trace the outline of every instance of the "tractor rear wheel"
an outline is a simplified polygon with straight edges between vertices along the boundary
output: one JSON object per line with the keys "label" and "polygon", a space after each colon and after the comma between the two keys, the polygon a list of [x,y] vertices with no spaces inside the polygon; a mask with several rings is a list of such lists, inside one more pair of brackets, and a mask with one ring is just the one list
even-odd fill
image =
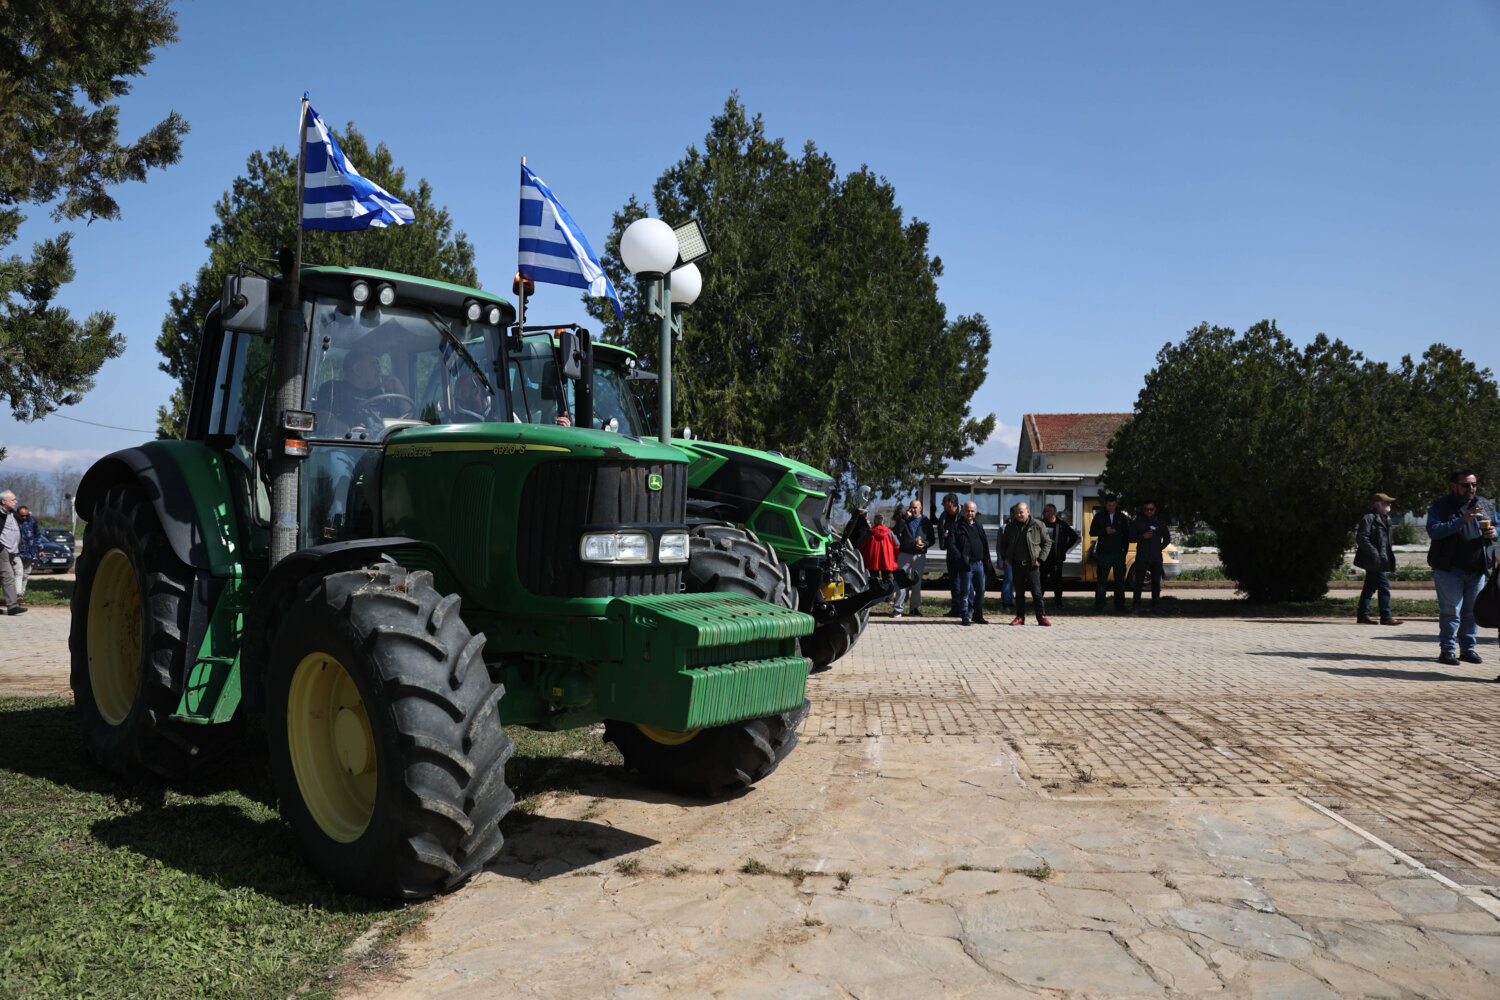
{"label": "tractor rear wheel", "polygon": [[180,779],[224,760],[225,751],[236,743],[240,731],[229,724],[199,725],[170,720],[179,703],[187,669],[184,636],[189,630],[193,573],[174,553],[151,503],[137,486],[121,484],[111,488],[89,514],[89,530],[77,566],[70,627],[71,684],[90,756],[98,766],[124,779],[133,781],[150,773]]}
{"label": "tractor rear wheel", "polygon": [[743,789],[772,773],[798,743],[797,728],[810,710],[807,702],[794,711],[705,729],[678,731],[611,720],[605,723],[605,740],[614,743],[622,754],[626,768],[639,773],[651,784],[686,795],[716,797]]}
{"label": "tractor rear wheel", "polygon": [[[714,797],[743,788],[770,774],[798,743],[796,729],[809,709],[805,701],[798,710],[699,730],[678,731],[611,720],[606,722],[605,739],[620,748],[627,769],[638,772],[651,784],[686,794]],[[797,606],[790,572],[773,551],[750,531],[723,524],[690,525],[690,559],[684,578],[686,590],[692,593],[734,593],[790,608]]]}
{"label": "tractor rear wheel", "polygon": [[336,573],[304,585],[302,596],[288,608],[274,637],[267,672],[267,732],[280,807],[313,867],[339,890],[374,896],[420,898],[458,886],[498,853],[503,839],[498,825],[515,800],[504,779],[512,742],[502,729],[497,707],[503,690],[483,662],[484,635],[472,635],[459,616],[460,598],[437,593],[429,573],[384,563],[368,570]]}

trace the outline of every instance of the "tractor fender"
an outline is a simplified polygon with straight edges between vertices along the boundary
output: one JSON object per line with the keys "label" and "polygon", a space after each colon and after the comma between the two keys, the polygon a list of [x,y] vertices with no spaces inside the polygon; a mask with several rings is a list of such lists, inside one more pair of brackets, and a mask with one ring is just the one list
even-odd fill
{"label": "tractor fender", "polygon": [[245,617],[240,660],[242,700],[249,709],[264,709],[264,672],[281,614],[295,601],[304,595],[305,585],[334,573],[359,569],[381,561],[400,562],[400,551],[425,550],[420,562],[424,565],[443,561],[440,553],[425,541],[402,536],[384,536],[331,543],[297,550],[278,562],[256,588]]}
{"label": "tractor fender", "polygon": [[222,455],[197,442],[161,441],[111,453],[95,462],[82,478],[74,504],[80,517],[87,521],[110,487],[135,482],[150,501],[177,559],[197,570],[209,570],[217,576],[228,576],[237,564],[238,526],[221,514],[211,512],[231,509]]}

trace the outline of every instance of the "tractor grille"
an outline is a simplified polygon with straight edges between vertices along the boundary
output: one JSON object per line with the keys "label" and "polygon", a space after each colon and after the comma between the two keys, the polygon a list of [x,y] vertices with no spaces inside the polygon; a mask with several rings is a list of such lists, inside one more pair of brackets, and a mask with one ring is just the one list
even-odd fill
{"label": "tractor grille", "polygon": [[[626,524],[682,524],[685,514],[687,467],[685,463],[615,461],[593,462],[561,460],[540,464],[529,473],[522,492],[516,548],[518,575],[527,591],[544,596],[595,598],[679,593],[681,589],[682,567],[649,565],[633,567],[601,566],[579,561],[580,528],[585,525]],[[648,480],[651,475],[661,476],[662,489],[649,490]]]}

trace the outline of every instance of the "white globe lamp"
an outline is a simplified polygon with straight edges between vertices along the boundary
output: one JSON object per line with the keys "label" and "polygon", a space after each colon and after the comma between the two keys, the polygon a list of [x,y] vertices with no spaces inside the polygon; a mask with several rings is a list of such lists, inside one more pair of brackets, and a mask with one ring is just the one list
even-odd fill
{"label": "white globe lamp", "polygon": [[676,236],[671,227],[660,219],[644,218],[631,223],[621,236],[620,253],[622,261],[631,273],[647,279],[657,279],[671,271],[678,258],[678,244]]}
{"label": "white globe lamp", "polygon": [[671,272],[671,302],[674,307],[689,307],[696,301],[702,291],[702,275],[696,264],[689,263]]}

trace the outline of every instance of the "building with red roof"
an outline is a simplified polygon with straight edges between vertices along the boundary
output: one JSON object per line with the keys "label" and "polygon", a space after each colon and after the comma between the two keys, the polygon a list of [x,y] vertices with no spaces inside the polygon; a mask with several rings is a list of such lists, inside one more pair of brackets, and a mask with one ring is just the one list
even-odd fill
{"label": "building with red roof", "polygon": [[1025,414],[1015,468],[1018,473],[1078,474],[1097,477],[1103,471],[1111,440],[1118,429],[1132,417],[1133,413],[1058,413],[1054,414]]}

